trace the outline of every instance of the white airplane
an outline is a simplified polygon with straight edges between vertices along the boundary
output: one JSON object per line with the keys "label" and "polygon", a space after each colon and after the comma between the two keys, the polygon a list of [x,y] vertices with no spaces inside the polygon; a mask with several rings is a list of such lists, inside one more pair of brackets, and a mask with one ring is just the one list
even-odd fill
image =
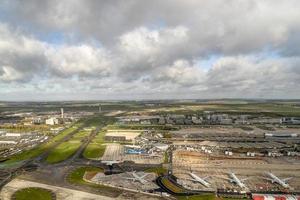
{"label": "white airplane", "polygon": [[132,174],[131,175],[134,177],[130,178],[132,177],[127,177],[126,179],[139,182],[142,184],[144,184],[148,182],[148,181],[144,179],[148,174],[144,174],[140,176],[134,171],[130,173]]}
{"label": "white airplane", "polygon": [[114,164],[120,163],[121,161],[108,160],[106,161],[101,161],[101,163],[103,163],[107,165],[112,166]]}
{"label": "white airplane", "polygon": [[195,182],[198,182],[206,187],[210,187],[211,184],[205,180],[209,177],[207,176],[203,178],[202,178],[191,172],[187,173],[193,178],[191,179],[187,179]]}
{"label": "white airplane", "polygon": [[248,187],[243,183],[243,182],[249,178],[241,179],[240,179],[234,174],[236,173],[231,172],[232,173],[229,173],[230,178],[229,180],[231,183],[235,183],[237,185],[241,188],[245,188],[244,189]]}
{"label": "white airplane", "polygon": [[291,177],[283,179],[281,179],[272,173],[270,172],[265,173],[267,174],[267,176],[271,177],[269,178],[264,178],[266,179],[272,182],[272,183],[276,183],[280,185],[285,188],[290,188],[289,183],[288,185],[287,181],[293,178]]}

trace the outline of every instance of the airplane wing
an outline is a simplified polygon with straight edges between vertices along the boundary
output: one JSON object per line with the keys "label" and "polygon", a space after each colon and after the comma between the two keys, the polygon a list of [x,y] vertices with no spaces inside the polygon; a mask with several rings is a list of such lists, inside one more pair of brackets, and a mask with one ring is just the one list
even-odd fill
{"label": "airplane wing", "polygon": [[247,180],[251,178],[249,177],[241,179],[242,183],[243,182]]}
{"label": "airplane wing", "polygon": [[274,182],[274,180],[270,178],[263,177],[261,178],[269,181]]}
{"label": "airplane wing", "polygon": [[140,177],[141,179],[145,178],[148,174],[144,174],[144,175]]}
{"label": "airplane wing", "polygon": [[282,179],[282,181],[286,182],[292,179],[294,177],[290,177]]}
{"label": "airplane wing", "polygon": [[207,176],[202,178],[203,180],[207,180],[210,176]]}
{"label": "airplane wing", "polygon": [[226,177],[218,176],[218,178],[228,181],[232,181],[232,179]]}
{"label": "airplane wing", "polygon": [[131,178],[127,177],[124,179],[133,180],[137,180],[135,178]]}
{"label": "airplane wing", "polygon": [[186,180],[197,182],[199,182],[195,179],[189,178],[183,178]]}

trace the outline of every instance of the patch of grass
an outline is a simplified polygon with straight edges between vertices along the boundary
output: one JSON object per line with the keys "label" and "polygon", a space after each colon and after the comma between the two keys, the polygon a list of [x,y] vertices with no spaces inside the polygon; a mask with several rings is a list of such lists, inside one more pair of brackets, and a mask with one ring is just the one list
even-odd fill
{"label": "patch of grass", "polygon": [[103,169],[98,167],[94,167],[89,166],[85,167],[80,167],[71,172],[67,177],[67,181],[72,184],[83,185],[95,188],[99,190],[105,195],[116,197],[120,195],[122,191],[121,190],[106,186],[98,184],[90,183],[83,180],[83,177],[86,171],[87,172],[92,173],[103,172]]}
{"label": "patch of grass", "polygon": [[145,172],[147,172],[151,173],[152,172],[158,174],[156,175],[166,174],[167,173],[167,169],[162,167],[156,167],[154,168],[150,168],[145,170]]}
{"label": "patch of grass", "polygon": [[94,159],[101,158],[103,155],[105,151],[106,147],[106,145],[104,145],[96,143],[90,143],[86,148],[83,153],[83,156],[88,159]]}
{"label": "patch of grass", "polygon": [[82,125],[81,123],[79,124],[75,124],[69,128],[64,130],[59,134],[57,135],[53,138],[53,142],[56,142],[61,140],[66,136],[80,127]]}
{"label": "patch of grass", "polygon": [[103,169],[102,168],[94,167],[81,167],[79,168],[78,168],[71,172],[68,176],[68,178],[67,176],[69,182],[74,184],[77,183],[81,184],[85,184],[88,183],[83,180],[83,177],[86,171],[91,172],[103,172]]}
{"label": "patch of grass", "polygon": [[106,143],[105,142],[104,139],[105,131],[100,131],[95,137],[88,145],[84,151],[83,154],[84,157],[88,159],[96,159],[102,157],[105,151],[106,146],[102,144]]}
{"label": "patch of grass", "polygon": [[199,195],[185,196],[181,196],[176,198],[179,200],[184,200],[188,199],[191,200],[215,200],[216,198],[217,197],[213,194],[201,194],[203,195]]}
{"label": "patch of grass", "polygon": [[62,143],[56,147],[56,148],[51,151],[46,160],[47,163],[52,164],[60,162],[65,160],[72,156],[80,146],[82,142],[78,141],[73,140],[75,141],[70,141]]}
{"label": "patch of grass", "polygon": [[15,199],[18,200],[52,200],[52,193],[49,191],[45,189],[41,188],[29,187],[30,188],[26,188],[16,191],[16,193],[14,195]]}
{"label": "patch of grass", "polygon": [[163,138],[172,138],[172,134],[168,132],[169,133],[163,133]]}
{"label": "patch of grass", "polygon": [[75,134],[72,138],[72,140],[77,140],[81,141],[82,139],[90,134],[90,131],[79,131],[79,132]]}
{"label": "patch of grass", "polygon": [[247,198],[232,198],[226,197],[222,197],[221,200],[251,200]]}
{"label": "patch of grass", "polygon": [[164,153],[164,161],[163,161],[166,165],[168,162],[168,156],[169,158],[167,151]]}
{"label": "patch of grass", "polygon": [[78,150],[81,145],[81,143],[82,139],[89,135],[91,133],[88,131],[80,131],[74,135],[73,136],[71,139],[67,141],[62,143],[52,150],[49,154],[46,160],[47,163],[52,164],[56,163],[61,162],[69,158]]}

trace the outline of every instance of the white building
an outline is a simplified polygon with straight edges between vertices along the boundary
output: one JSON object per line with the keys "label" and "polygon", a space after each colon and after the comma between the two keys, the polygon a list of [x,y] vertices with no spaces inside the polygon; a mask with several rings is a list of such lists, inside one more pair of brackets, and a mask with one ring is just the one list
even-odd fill
{"label": "white building", "polygon": [[17,142],[16,141],[8,140],[10,141],[6,140],[8,141],[1,140],[0,143],[1,144],[17,144]]}
{"label": "white building", "polygon": [[22,135],[19,133],[5,133],[5,136],[8,137],[19,137]]}
{"label": "white building", "polygon": [[53,117],[48,119],[44,122],[48,125],[55,125],[59,124],[59,120],[56,118]]}

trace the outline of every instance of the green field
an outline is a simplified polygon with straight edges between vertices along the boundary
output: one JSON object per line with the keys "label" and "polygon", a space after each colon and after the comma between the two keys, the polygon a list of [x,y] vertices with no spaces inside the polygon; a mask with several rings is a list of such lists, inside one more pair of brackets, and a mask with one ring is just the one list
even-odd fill
{"label": "green field", "polygon": [[217,197],[213,194],[202,194],[204,195],[200,195],[186,196],[181,196],[176,198],[179,200],[187,200],[185,199],[194,200],[215,200],[216,198]]}
{"label": "green field", "polygon": [[25,160],[30,159],[36,157],[42,153],[50,149],[52,145],[61,140],[69,134],[76,130],[77,129],[83,124],[81,123],[77,123],[75,124],[69,128],[66,129],[62,131],[57,135],[51,139],[47,142],[42,144],[37,147],[23,152],[19,154],[15,155],[5,162],[5,164],[8,164]]}
{"label": "green field", "polygon": [[300,116],[300,108],[298,100],[294,102],[292,101],[253,101],[249,100],[244,101],[230,100],[216,100],[218,101],[195,102],[184,102],[166,103],[151,109],[145,108],[140,110],[147,113],[158,114],[196,114],[203,113],[203,111],[212,111],[221,113],[236,114],[240,114],[261,115],[274,117],[289,116]]}
{"label": "green field", "polygon": [[78,168],[73,171],[69,174],[67,178],[69,182],[74,184],[75,183],[85,184],[88,183],[83,180],[84,173],[87,171],[90,172],[103,172],[103,169],[102,168],[94,167],[81,167],[79,168]]}
{"label": "green field", "polygon": [[80,167],[74,170],[70,173],[69,173],[67,177],[67,181],[72,184],[79,185],[83,185],[95,188],[100,191],[104,195],[115,197],[119,196],[122,192],[123,191],[114,188],[101,185],[97,184],[90,183],[83,180],[83,177],[86,171],[89,172],[95,172],[95,173],[99,172],[103,172],[103,170],[102,168],[87,166],[85,167]]}
{"label": "green field", "polygon": [[70,142],[65,142],[59,145],[54,149],[51,152],[46,159],[47,163],[52,164],[60,162],[65,160],[73,155],[79,147],[80,147],[81,143],[80,141],[68,141]]}
{"label": "green field", "polygon": [[102,157],[105,151],[106,146],[104,144],[105,141],[104,140],[105,131],[100,131],[95,137],[88,145],[84,151],[83,154],[84,157],[88,159],[97,159]]}
{"label": "green field", "polygon": [[97,159],[102,157],[105,151],[106,147],[105,145],[101,145],[100,143],[100,145],[97,143],[90,143],[84,151],[83,156],[88,159]]}
{"label": "green field", "polygon": [[47,163],[52,164],[56,163],[61,162],[69,158],[78,150],[82,143],[82,139],[83,139],[91,133],[88,131],[80,131],[74,135],[73,136],[72,138],[67,141],[64,142],[59,145],[50,152],[46,160]]}
{"label": "green field", "polygon": [[30,188],[25,188],[17,191],[14,195],[15,199],[18,200],[53,200],[51,192],[45,189],[41,188],[28,187]]}
{"label": "green field", "polygon": [[154,168],[150,168],[145,170],[145,172],[147,172],[151,173],[152,172],[158,174],[156,175],[166,174],[167,173],[167,169],[162,167],[156,167]]}
{"label": "green field", "polygon": [[95,117],[89,120],[89,125],[92,126],[105,127],[100,132],[99,131],[95,137],[88,145],[85,149],[83,153],[83,156],[88,159],[97,159],[102,157],[105,151],[106,146],[104,145],[105,141],[104,142],[105,131],[107,128],[106,126],[115,122],[117,120],[113,117],[108,117],[100,114]]}

